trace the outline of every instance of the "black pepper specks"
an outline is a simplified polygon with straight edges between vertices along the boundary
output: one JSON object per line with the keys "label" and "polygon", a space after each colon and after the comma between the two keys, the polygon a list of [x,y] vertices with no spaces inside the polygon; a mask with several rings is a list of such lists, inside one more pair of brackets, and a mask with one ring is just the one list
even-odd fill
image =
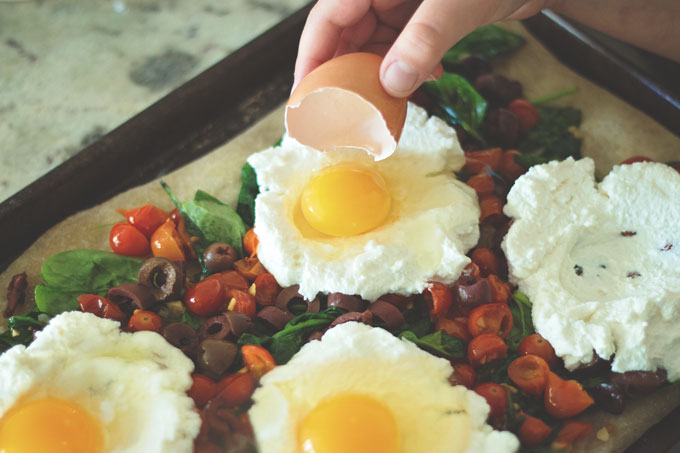
{"label": "black pepper specks", "polygon": [[574,271],[577,276],[582,276],[583,274],[583,269],[581,266],[577,265],[574,266]]}
{"label": "black pepper specks", "polygon": [[673,247],[673,245],[672,243],[668,243],[661,249],[659,250],[664,251],[671,251]]}
{"label": "black pepper specks", "polygon": [[637,233],[633,231],[622,231],[621,234],[621,236],[626,237],[631,237],[636,235]]}
{"label": "black pepper specks", "polygon": [[641,274],[640,273],[636,271],[632,271],[627,274],[627,278],[636,278],[641,276]]}

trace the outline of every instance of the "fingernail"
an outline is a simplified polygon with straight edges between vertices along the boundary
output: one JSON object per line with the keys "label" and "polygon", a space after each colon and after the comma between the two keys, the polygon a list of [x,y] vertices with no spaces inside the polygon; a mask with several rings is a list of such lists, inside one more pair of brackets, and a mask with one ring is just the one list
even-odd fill
{"label": "fingernail", "polygon": [[430,82],[438,80],[438,79],[434,74],[430,74],[426,80],[426,81]]}
{"label": "fingernail", "polygon": [[395,93],[407,93],[414,89],[418,79],[419,75],[417,71],[409,65],[401,61],[395,61],[388,66],[383,76],[383,83],[386,88]]}

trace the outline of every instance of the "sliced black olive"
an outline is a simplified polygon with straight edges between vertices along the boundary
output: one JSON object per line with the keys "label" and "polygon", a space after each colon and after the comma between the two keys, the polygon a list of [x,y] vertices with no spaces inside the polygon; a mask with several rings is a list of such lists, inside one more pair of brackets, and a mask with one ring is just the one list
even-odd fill
{"label": "sliced black olive", "polygon": [[199,370],[212,379],[218,379],[224,375],[232,364],[238,353],[238,348],[234,343],[223,340],[205,339],[199,345],[196,361]]}
{"label": "sliced black olive", "polygon": [[487,59],[480,55],[473,54],[461,61],[456,67],[454,71],[465,77],[469,81],[473,82],[481,75],[491,73],[493,68]]}
{"label": "sliced black olive", "polygon": [[404,316],[398,308],[391,304],[382,300],[378,300],[370,305],[369,309],[373,316],[381,319],[385,324],[388,329],[394,329],[404,324],[405,320]]}
{"label": "sliced black olive", "polygon": [[511,80],[501,75],[486,73],[478,76],[474,82],[474,86],[481,95],[488,101],[491,106],[507,106],[513,100],[522,97],[523,92],[522,85],[517,81]]}
{"label": "sliced black olive", "polygon": [[236,250],[230,245],[226,243],[217,242],[209,245],[205,250],[203,254],[204,266],[211,272],[218,272],[233,269],[235,261],[239,259]]}
{"label": "sliced black olive", "polygon": [[173,323],[166,326],[163,330],[162,334],[167,341],[174,346],[180,349],[189,357],[194,359],[199,342],[199,337],[196,331],[188,325],[183,323]]}
{"label": "sliced black olive", "polygon": [[346,313],[341,315],[333,321],[329,327],[330,328],[334,327],[334,326],[348,322],[360,322],[369,325],[372,323],[373,315],[370,310],[366,310],[363,312],[352,312]]}
{"label": "sliced black olive", "polygon": [[512,147],[516,142],[519,136],[519,120],[513,112],[504,108],[499,108],[490,112],[486,115],[485,122],[486,129],[489,135],[496,143],[505,148]]}
{"label": "sliced black olive", "polygon": [[406,296],[395,294],[389,293],[391,294],[386,294],[378,298],[383,301],[387,302],[393,305],[397,308],[402,311],[411,308],[414,302],[412,296]]}
{"label": "sliced black olive", "polygon": [[476,282],[469,285],[464,285],[456,284],[455,289],[459,300],[462,305],[467,308],[473,308],[486,303],[491,303],[492,294],[490,285],[487,279],[480,279]]}
{"label": "sliced black olive", "polygon": [[320,308],[320,301],[316,298],[312,301],[308,301],[298,292],[299,288],[299,285],[294,285],[283,289],[278,295],[275,303],[275,307],[283,311],[298,314],[306,312],[318,312]]}
{"label": "sliced black olive", "polygon": [[294,315],[289,312],[280,309],[274,306],[266,306],[257,313],[256,317],[266,322],[274,327],[278,331],[282,330],[288,322],[294,318]]}
{"label": "sliced black olive", "polygon": [[106,297],[118,305],[130,305],[135,308],[145,310],[157,303],[157,302],[150,288],[144,285],[137,283],[124,283],[108,290]]}
{"label": "sliced black olive", "polygon": [[656,371],[630,371],[622,373],[611,372],[609,380],[612,384],[633,393],[648,394],[660,387],[667,380],[667,373],[663,368]]}
{"label": "sliced black olive", "polygon": [[253,323],[249,316],[243,313],[231,311],[224,314],[229,325],[230,329],[236,339],[244,333],[248,332],[253,328]]}
{"label": "sliced black olive", "polygon": [[364,302],[360,298],[356,296],[339,293],[329,293],[327,299],[327,303],[329,307],[335,306],[346,310],[349,312],[356,312],[364,310]]}
{"label": "sliced black olive", "polygon": [[608,412],[614,414],[621,414],[625,408],[625,391],[613,384],[606,382],[604,382],[597,385],[591,392],[594,399],[599,407]]}
{"label": "sliced black olive", "polygon": [[177,263],[161,257],[156,257],[146,260],[140,269],[138,276],[138,282],[150,288],[156,300],[163,301],[179,297],[184,287],[185,276],[183,266]]}
{"label": "sliced black olive", "polygon": [[198,330],[199,339],[212,339],[219,340],[226,339],[232,332],[228,320],[224,314],[220,314],[209,318],[204,322]]}

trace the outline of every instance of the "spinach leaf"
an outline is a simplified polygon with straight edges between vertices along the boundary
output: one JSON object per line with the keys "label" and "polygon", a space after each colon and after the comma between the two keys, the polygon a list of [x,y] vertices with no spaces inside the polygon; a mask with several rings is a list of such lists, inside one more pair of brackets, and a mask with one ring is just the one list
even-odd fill
{"label": "spinach leaf", "polygon": [[433,323],[432,323],[428,308],[424,302],[419,303],[415,303],[413,307],[404,312],[405,323],[397,330],[392,333],[398,334],[404,331],[409,331],[416,335],[419,338],[427,334],[432,328]]}
{"label": "spinach leaf", "polygon": [[13,316],[8,319],[8,330],[0,334],[0,354],[12,347],[19,344],[27,345],[31,343],[35,332],[41,330],[46,325],[49,318],[46,314],[36,309],[22,316]]}
{"label": "spinach leaf", "polygon": [[554,160],[562,160],[570,157],[579,158],[582,140],[574,134],[575,129],[582,123],[582,112],[578,109],[571,107],[538,106],[539,120],[537,124],[518,145],[518,150],[523,154],[515,156],[516,162],[526,167],[544,163]]}
{"label": "spinach leaf", "polygon": [[419,347],[438,356],[450,359],[457,358],[461,358],[465,356],[466,350],[464,343],[459,339],[449,335],[445,331],[441,330],[431,334],[423,336],[419,338],[411,331],[405,331],[400,334],[399,338],[405,339],[414,343]]}
{"label": "spinach leaf", "polygon": [[513,327],[507,339],[507,343],[511,351],[516,351],[521,341],[527,336],[536,332],[531,318],[532,303],[526,295],[519,291],[515,291],[512,296],[510,303],[508,304],[513,317]]}
{"label": "spinach leaf", "polygon": [[451,73],[445,73],[439,80],[422,84],[424,89],[433,98],[435,105],[432,113],[442,118],[450,125],[460,125],[463,129],[480,142],[485,142],[478,130],[483,122],[487,107],[487,102],[464,77]]}
{"label": "spinach leaf", "polygon": [[521,36],[517,34],[504,29],[496,25],[487,25],[479,28],[472,32],[462,39],[443,56],[442,63],[447,70],[459,63],[470,55],[481,55],[487,59],[491,59],[497,55],[517,49],[525,43],[525,39]]}
{"label": "spinach leaf", "polygon": [[84,294],[94,294],[105,295],[108,289],[126,282],[136,282],[139,270],[144,260],[139,258],[126,257],[109,252],[94,250],[72,250],[59,253],[51,257],[43,264],[40,276],[44,282],[38,285],[35,290],[36,304],[39,310],[53,315],[66,311],[78,309],[77,296]]}
{"label": "spinach leaf", "polygon": [[254,224],[255,212],[255,199],[259,193],[259,188],[256,174],[252,166],[246,162],[241,170],[241,179],[242,183],[238,199],[237,211],[247,226],[251,228]]}

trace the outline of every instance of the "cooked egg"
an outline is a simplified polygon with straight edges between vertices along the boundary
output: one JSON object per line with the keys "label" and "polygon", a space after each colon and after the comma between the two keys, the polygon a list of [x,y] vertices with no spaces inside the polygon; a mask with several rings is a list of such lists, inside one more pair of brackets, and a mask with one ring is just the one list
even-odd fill
{"label": "cooked egg", "polygon": [[318,293],[340,292],[359,295],[368,300],[374,300],[386,293],[412,294],[422,292],[428,281],[454,282],[469,260],[464,254],[478,241],[479,208],[475,191],[455,179],[454,172],[464,165],[464,155],[458,143],[455,131],[438,118],[429,118],[423,109],[411,104],[397,152],[389,158],[378,162],[361,150],[345,148],[323,153],[286,137],[281,146],[252,155],[248,160],[256,172],[261,191],[256,200],[255,231],[260,242],[258,258],[283,286],[299,284],[301,294],[311,300]]}
{"label": "cooked egg", "polygon": [[451,386],[447,379],[453,371],[448,361],[433,356],[407,341],[398,339],[385,330],[351,322],[336,326],[324,334],[322,340],[309,342],[285,365],[279,366],[264,376],[253,397],[254,403],[249,414],[261,453],[291,452],[320,453],[384,453],[490,452],[498,453],[515,451],[519,444],[515,436],[508,432],[493,431],[486,421],[489,409],[483,398],[462,386]]}
{"label": "cooked egg", "polygon": [[8,453],[19,452],[93,453],[102,452],[145,452],[192,451],[194,438],[200,429],[200,418],[186,392],[191,385],[192,362],[159,335],[152,332],[120,333],[118,323],[81,312],[68,312],[53,318],[30,346],[15,346],[0,357],[0,451]]}

